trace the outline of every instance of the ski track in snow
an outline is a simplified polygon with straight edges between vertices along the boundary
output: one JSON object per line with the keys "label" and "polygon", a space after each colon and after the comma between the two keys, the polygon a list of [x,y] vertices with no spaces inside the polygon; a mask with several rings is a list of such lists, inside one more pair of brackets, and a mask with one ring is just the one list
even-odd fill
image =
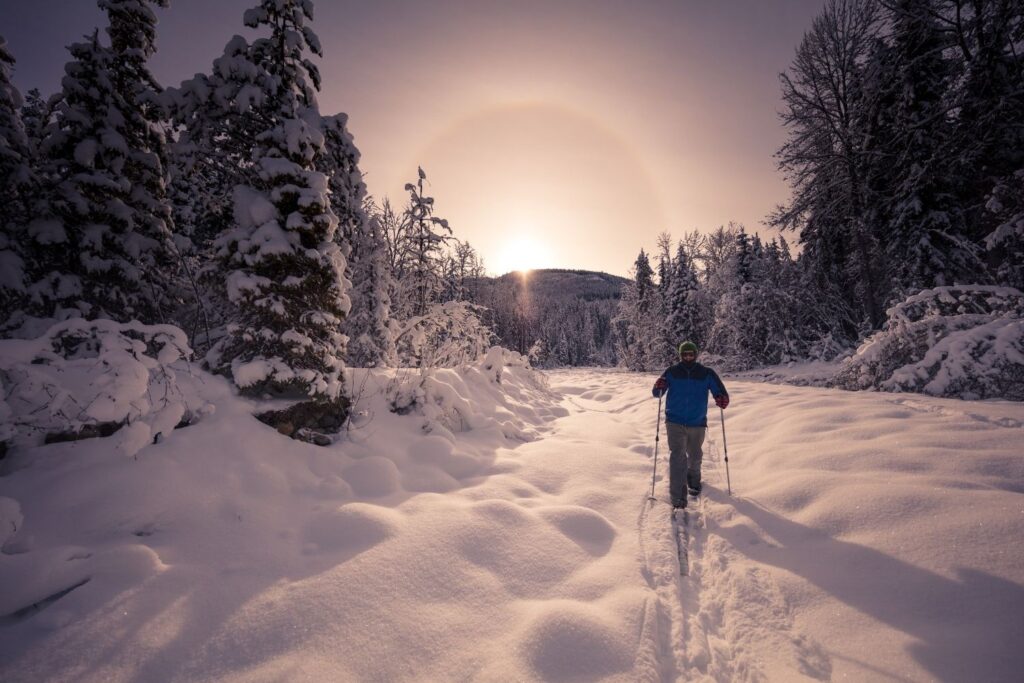
{"label": "ski track in snow", "polygon": [[215,416],[125,460],[107,451],[102,439],[43,447],[32,453],[32,464],[0,478],[0,679],[7,681],[471,680],[476,681],[1012,681],[1024,670],[1024,607],[1022,405],[726,381],[733,399],[727,422],[733,496],[727,494],[719,414],[709,412],[702,497],[691,503],[686,576],[681,575],[668,498],[668,447],[661,433],[655,503],[649,502],[657,402],[649,397],[654,375],[576,369],[549,373],[550,393],[518,369],[507,370],[499,388],[491,368],[439,374],[438,409],[467,432],[388,413],[382,386],[369,384],[362,404],[369,408],[349,440],[325,449],[294,442],[251,420],[251,404],[233,397],[222,380],[207,377],[197,390],[218,407]]}
{"label": "ski track in snow", "polygon": [[[667,477],[657,476],[656,502],[646,501],[638,521],[646,579],[657,595],[659,622],[650,631],[658,641],[655,649],[661,653],[660,681],[744,681],[777,680],[772,674],[782,675],[788,680],[829,680],[831,669],[827,655],[806,635],[795,633],[787,604],[769,575],[731,567],[732,550],[715,535],[716,521],[728,515],[726,476],[715,438],[706,440],[704,464],[705,491],[697,501],[690,497],[688,509],[678,516],[685,541],[685,568],[677,555],[670,508]],[[769,672],[761,662],[789,658],[791,666],[774,665]]]}

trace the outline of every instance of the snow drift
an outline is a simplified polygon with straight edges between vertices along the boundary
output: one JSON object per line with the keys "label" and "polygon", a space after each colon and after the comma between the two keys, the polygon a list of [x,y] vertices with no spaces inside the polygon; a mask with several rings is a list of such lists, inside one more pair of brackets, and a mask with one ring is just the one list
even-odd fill
{"label": "snow drift", "polygon": [[[21,448],[0,463],[0,680],[11,681],[481,680],[508,681],[1015,680],[1024,664],[1020,649],[1024,578],[1017,539],[1021,536],[1020,404],[768,385],[725,379],[733,399],[727,417],[733,498],[726,496],[718,419],[713,417],[705,452],[704,525],[694,530],[690,576],[680,579],[664,501],[649,505],[656,403],[649,394],[654,375],[589,371],[536,374],[516,355],[493,349],[481,362],[432,373],[350,370],[345,379],[357,397],[347,438],[323,448],[286,438],[252,417],[267,404],[238,397],[226,379],[198,371],[178,373],[183,397],[217,406],[203,420],[125,458],[104,438]],[[656,495],[667,499],[667,481],[659,477]]]}

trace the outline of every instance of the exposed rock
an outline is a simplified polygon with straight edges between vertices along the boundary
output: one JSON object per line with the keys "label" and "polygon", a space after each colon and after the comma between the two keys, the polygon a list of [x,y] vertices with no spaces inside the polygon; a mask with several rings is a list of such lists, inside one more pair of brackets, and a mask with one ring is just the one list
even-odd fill
{"label": "exposed rock", "polygon": [[289,437],[322,446],[328,445],[334,441],[329,435],[340,431],[348,415],[350,403],[347,398],[342,397],[332,402],[314,400],[297,403],[284,410],[264,412],[256,415],[257,419],[274,428],[280,433]]}
{"label": "exposed rock", "polygon": [[103,423],[86,424],[76,431],[69,431],[49,433],[44,436],[44,444],[48,444],[66,442],[92,438],[105,437],[112,435],[124,426],[126,422],[101,422]]}

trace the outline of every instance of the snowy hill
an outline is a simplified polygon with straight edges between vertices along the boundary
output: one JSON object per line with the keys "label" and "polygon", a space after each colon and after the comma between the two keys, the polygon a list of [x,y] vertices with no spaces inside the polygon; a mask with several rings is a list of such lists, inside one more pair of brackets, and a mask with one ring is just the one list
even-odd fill
{"label": "snowy hill", "polygon": [[[705,450],[706,497],[691,513],[688,576],[681,577],[666,503],[649,503],[656,404],[650,397],[651,375],[569,370],[544,377],[507,360],[439,372],[422,386],[416,373],[355,371],[357,424],[342,442],[323,449],[286,438],[250,417],[257,405],[237,397],[223,380],[194,370],[183,390],[217,407],[206,419],[127,459],[99,439],[43,446],[8,455],[0,482],[0,680],[11,681],[517,680],[720,681],[801,680],[1012,681],[1024,670],[1024,556],[1024,466],[1019,447],[1024,415],[1018,402],[975,402],[727,381],[734,401],[726,413],[733,497],[727,496],[719,419],[713,414]],[[388,402],[408,389],[423,392],[427,414],[388,412]],[[664,502],[668,483],[659,476],[656,493]],[[663,437],[658,472],[666,466]]]}
{"label": "snowy hill", "polygon": [[579,298],[588,301],[611,299],[618,300],[623,286],[629,281],[625,278],[602,272],[564,269],[539,269],[530,271],[525,275],[519,272],[512,272],[496,277],[481,278],[469,284],[470,290],[477,293],[474,298],[485,304],[495,300],[511,298],[516,289],[528,288],[532,296],[553,301],[564,302]]}

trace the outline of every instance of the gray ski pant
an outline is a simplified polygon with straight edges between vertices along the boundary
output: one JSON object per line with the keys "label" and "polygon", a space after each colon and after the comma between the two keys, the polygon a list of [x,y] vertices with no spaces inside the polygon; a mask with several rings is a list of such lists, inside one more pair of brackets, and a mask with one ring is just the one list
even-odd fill
{"label": "gray ski pant", "polygon": [[701,481],[702,446],[706,433],[706,427],[694,427],[668,422],[666,426],[670,453],[670,494],[673,501],[683,499],[686,494],[686,486],[699,486]]}

